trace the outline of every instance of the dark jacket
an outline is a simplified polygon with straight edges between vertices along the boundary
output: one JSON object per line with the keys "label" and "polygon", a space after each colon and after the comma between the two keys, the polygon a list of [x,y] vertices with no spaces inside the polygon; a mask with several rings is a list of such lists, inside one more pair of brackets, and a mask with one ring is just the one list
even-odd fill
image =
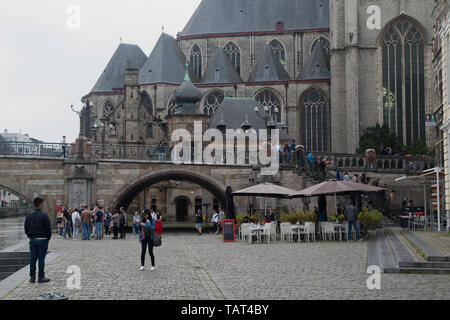
{"label": "dark jacket", "polygon": [[27,237],[31,239],[36,238],[47,238],[49,241],[51,237],[51,229],[50,220],[47,214],[39,210],[32,213],[27,215],[24,226]]}

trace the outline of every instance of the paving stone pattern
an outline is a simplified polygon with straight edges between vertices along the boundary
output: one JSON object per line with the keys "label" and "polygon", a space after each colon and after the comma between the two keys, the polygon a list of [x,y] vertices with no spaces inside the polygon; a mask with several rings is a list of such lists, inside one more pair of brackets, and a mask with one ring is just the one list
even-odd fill
{"label": "paving stone pattern", "polygon": [[[338,242],[255,244],[251,245],[244,243],[223,243],[219,236],[206,234],[199,236],[192,234],[164,234],[162,247],[155,248],[156,270],[150,271],[148,253],[146,259],[146,271],[138,271],[140,264],[140,245],[137,239],[115,240],[110,239],[85,241],[64,240],[56,237],[50,241],[50,250],[63,252],[46,266],[46,274],[52,281],[47,284],[30,284],[26,280],[2,299],[37,299],[41,293],[58,291],[68,296],[70,300],[85,299],[159,299],[167,300],[182,299],[242,299],[246,300],[261,299],[450,299],[450,275],[382,274],[380,290],[368,290],[366,283],[369,276],[367,272],[367,242]],[[68,290],[65,281],[70,275],[65,272],[70,265],[79,265],[82,271],[81,290]]]}

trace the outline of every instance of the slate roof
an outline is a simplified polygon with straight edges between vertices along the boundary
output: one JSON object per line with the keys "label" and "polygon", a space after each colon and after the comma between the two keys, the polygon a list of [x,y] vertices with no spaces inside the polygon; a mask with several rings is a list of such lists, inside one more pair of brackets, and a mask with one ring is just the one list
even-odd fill
{"label": "slate roof", "polygon": [[218,34],[275,31],[277,22],[283,22],[284,30],[327,29],[330,25],[329,0],[203,0],[179,36],[193,36],[209,34]]}
{"label": "slate roof", "polygon": [[264,82],[281,81],[290,80],[290,76],[282,65],[278,57],[274,52],[269,44],[267,44],[263,55],[258,61],[248,80],[250,82]]}
{"label": "slate roof", "polygon": [[116,50],[101,76],[100,77],[91,91],[92,93],[99,92],[111,92],[113,89],[124,88],[126,68],[135,69],[140,69],[144,64],[147,59],[147,57],[143,51],[136,45],[128,44],[120,44]]}
{"label": "slate roof", "polygon": [[[226,129],[240,129],[243,124],[247,119],[252,128],[258,131],[260,129],[267,129],[266,120],[271,121],[268,114],[254,98],[231,98],[225,97],[223,102],[211,120],[209,127],[210,128],[216,129],[218,124],[222,123],[226,123]],[[280,130],[280,140],[293,139],[287,134],[277,125]],[[255,107],[258,107],[258,113],[255,112]]]}
{"label": "slate roof", "polygon": [[225,54],[222,47],[220,45],[217,50],[212,64],[208,68],[206,72],[203,77],[203,83],[208,84],[238,83],[243,82],[242,78],[240,76],[230,61],[230,60]]}
{"label": "slate roof", "polygon": [[[185,74],[185,66],[186,58],[184,54],[178,46],[176,40],[171,36],[165,33],[162,33],[154,48],[139,73],[139,84],[163,83],[178,84],[182,84]],[[190,78],[195,82],[199,82],[192,68],[189,68]]]}
{"label": "slate roof", "polygon": [[308,58],[305,62],[303,67],[297,79],[300,80],[311,80],[330,79],[330,73],[325,59],[323,50],[321,46],[318,45],[314,47],[312,52]]}

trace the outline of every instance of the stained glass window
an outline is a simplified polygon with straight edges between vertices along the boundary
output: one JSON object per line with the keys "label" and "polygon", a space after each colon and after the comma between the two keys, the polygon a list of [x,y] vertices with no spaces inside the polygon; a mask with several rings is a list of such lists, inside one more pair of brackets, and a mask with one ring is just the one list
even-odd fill
{"label": "stained glass window", "polygon": [[384,121],[398,137],[400,142],[406,145],[411,145],[414,141],[419,140],[425,141],[425,105],[424,82],[424,39],[422,34],[416,26],[408,20],[403,18],[391,26],[384,35],[382,45],[382,61],[383,87],[382,91],[383,99],[383,117]]}
{"label": "stained glass window", "polygon": [[191,51],[190,58],[190,64],[192,67],[195,73],[199,79],[202,77],[202,54],[200,49],[198,45],[196,44],[195,43]]}
{"label": "stained glass window", "polygon": [[282,44],[277,40],[274,40],[270,42],[270,45],[275,54],[277,55],[282,65],[285,65],[286,59],[285,49],[284,48]]}
{"label": "stained glass window", "polygon": [[224,93],[220,91],[213,91],[205,98],[203,108],[203,112],[204,114],[209,116],[213,116],[222,103],[224,99]]}
{"label": "stained glass window", "polygon": [[239,74],[240,74],[241,69],[240,58],[241,56],[240,51],[236,44],[232,42],[229,42],[224,48],[224,52],[227,57],[228,57]]}
{"label": "stained glass window", "polygon": [[275,121],[280,122],[281,122],[281,104],[280,99],[279,99],[277,94],[271,90],[263,90],[263,91],[259,93],[256,97],[256,99],[260,104],[265,111],[274,116]]}
{"label": "stained glass window", "polygon": [[329,137],[328,118],[328,105],[326,97],[317,91],[313,90],[305,95],[301,102],[301,131],[302,143],[307,151],[316,152],[328,152]]}

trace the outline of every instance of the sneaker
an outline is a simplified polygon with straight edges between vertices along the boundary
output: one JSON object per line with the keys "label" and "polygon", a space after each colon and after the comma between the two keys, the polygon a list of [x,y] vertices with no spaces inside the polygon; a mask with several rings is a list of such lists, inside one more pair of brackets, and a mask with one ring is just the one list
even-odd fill
{"label": "sneaker", "polygon": [[359,239],[358,242],[362,242],[363,240],[364,239]]}
{"label": "sneaker", "polygon": [[141,266],[139,269],[139,271],[143,271],[144,270],[144,266]]}
{"label": "sneaker", "polygon": [[40,278],[38,279],[38,283],[46,283],[50,282],[50,279],[43,277],[45,278]]}
{"label": "sneaker", "polygon": [[153,271],[155,270],[155,267],[152,266],[150,270]]}

